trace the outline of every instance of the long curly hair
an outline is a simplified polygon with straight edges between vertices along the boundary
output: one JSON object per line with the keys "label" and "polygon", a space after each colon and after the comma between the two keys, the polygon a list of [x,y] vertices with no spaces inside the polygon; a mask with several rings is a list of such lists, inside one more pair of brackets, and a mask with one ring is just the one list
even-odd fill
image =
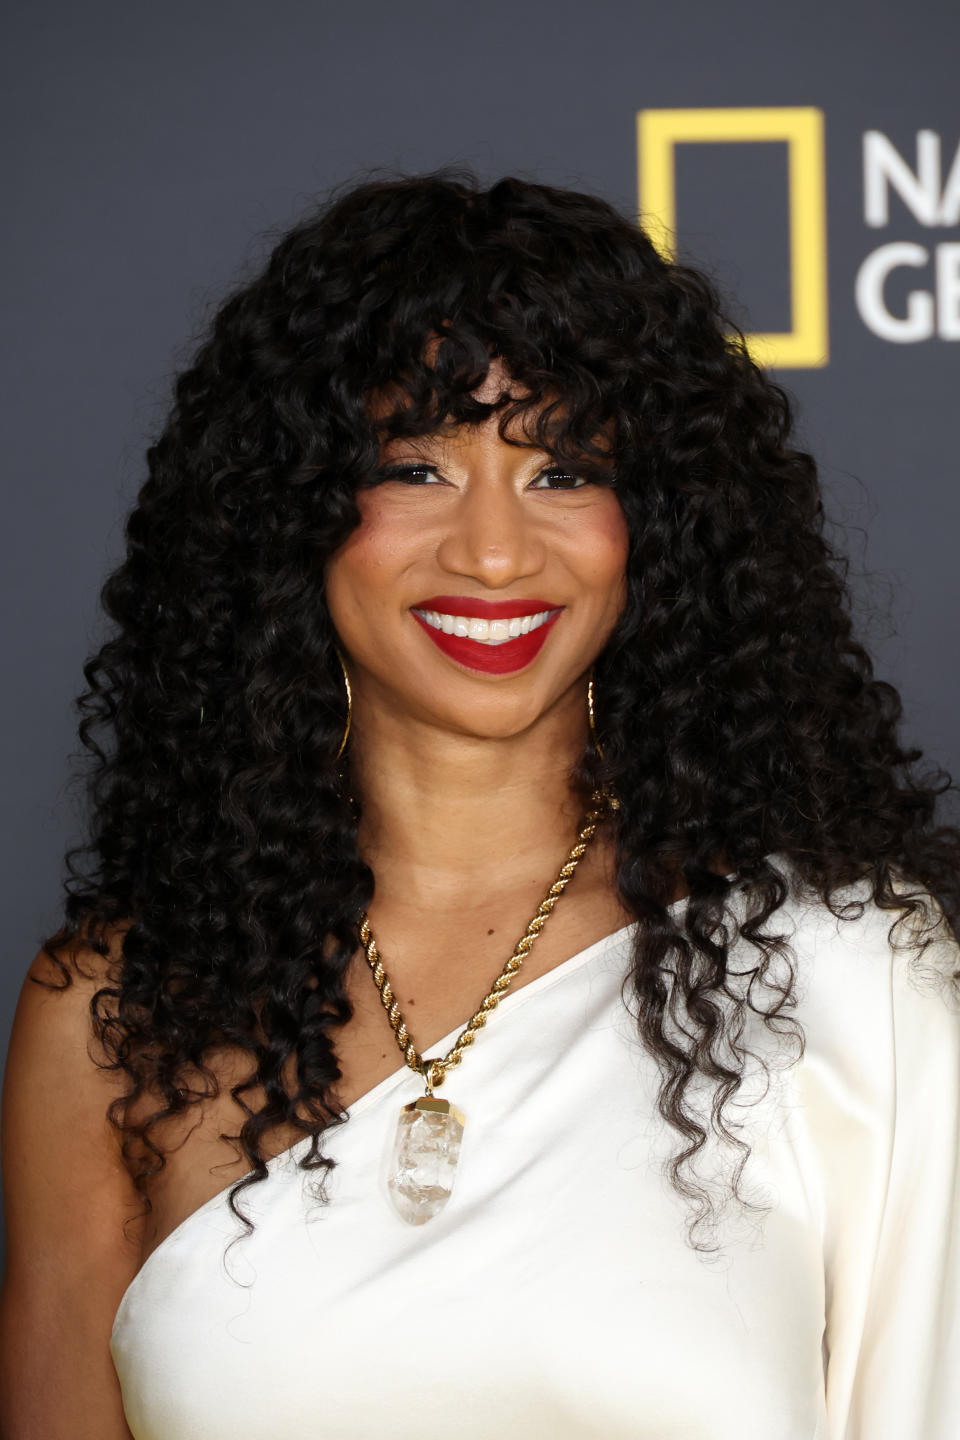
{"label": "long curly hair", "polygon": [[[277,243],[263,270],[222,303],[176,390],[125,529],[126,556],[101,589],[109,636],[83,668],[86,687],[76,701],[89,829],[67,856],[63,924],[42,943],[66,986],[83,947],[120,957],[89,1006],[105,1064],[122,1073],[125,1093],[108,1107],[142,1198],[165,1160],[156,1127],[217,1091],[209,1053],[225,1043],[250,1056],[248,1074],[231,1089],[246,1114],[236,1139],[252,1168],[228,1193],[235,1215],[240,1191],[267,1175],[263,1136],[279,1125],[310,1138],[298,1161],[325,1185],[324,1131],[348,1118],[336,1103],[338,1028],[352,1016],[343,977],[359,946],[358,917],[374,895],[374,875],[358,851],[357,816],[337,766],[346,702],[324,590],[325,564],[358,523],[357,489],[376,483],[383,437],[432,433],[443,423],[477,423],[498,410],[501,436],[519,412],[530,439],[567,463],[588,461],[601,426],[614,437],[614,481],[629,529],[626,609],[595,665],[601,746],[584,750],[575,782],[609,785],[621,803],[614,817],[618,893],[637,922],[630,982],[641,1041],[660,1067],[659,1110],[683,1142],[667,1167],[674,1186],[696,1206],[691,1241],[711,1204],[693,1161],[712,1133],[739,1150],[728,1188],[735,1197],[749,1149],[725,1124],[724,1109],[743,1081],[743,1030],[752,1013],[803,1051],[788,950],[765,927],[798,883],[840,915],[837,890],[864,880],[875,903],[905,919],[934,894],[954,931],[960,928],[960,830],[937,821],[938,796],[957,788],[943,771],[916,772],[923,752],[900,743],[901,700],[855,637],[847,561],[830,546],[814,458],[791,444],[794,419],[789,395],[754,363],[712,280],[696,268],[664,259],[638,224],[593,195],[507,177],[484,189],[470,170],[448,167],[428,174],[379,176],[337,188]],[[725,924],[734,884],[750,899],[742,931],[757,961],[733,983]],[[527,392],[489,405],[472,398],[496,355]],[[692,1101],[698,1076],[714,1087],[710,1129]],[[690,897],[681,911],[668,909],[680,873]],[[787,955],[787,978],[771,979],[776,956]],[[374,392],[396,402],[373,416]],[[716,856],[728,858],[733,877],[716,873]]]}

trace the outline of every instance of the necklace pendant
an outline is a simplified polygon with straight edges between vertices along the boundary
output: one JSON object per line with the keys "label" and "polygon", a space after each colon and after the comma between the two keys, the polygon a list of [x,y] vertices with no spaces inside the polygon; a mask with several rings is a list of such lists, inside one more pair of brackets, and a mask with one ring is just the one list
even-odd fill
{"label": "necklace pendant", "polygon": [[454,1184],[465,1120],[463,1113],[449,1101],[426,1095],[404,1106],[399,1116],[387,1181],[388,1189],[395,1208],[402,1219],[413,1225],[421,1225],[441,1211],[449,1200]]}

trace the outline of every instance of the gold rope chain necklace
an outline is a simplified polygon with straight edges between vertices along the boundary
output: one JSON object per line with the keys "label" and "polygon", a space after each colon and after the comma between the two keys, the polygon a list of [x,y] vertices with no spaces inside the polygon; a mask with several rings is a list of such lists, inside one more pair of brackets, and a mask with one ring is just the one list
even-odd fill
{"label": "gold rope chain necklace", "polygon": [[407,1065],[425,1079],[426,1095],[402,1107],[386,1178],[387,1188],[398,1214],[410,1224],[421,1225],[441,1211],[452,1194],[465,1123],[464,1113],[449,1100],[434,1098],[433,1091],[443,1084],[447,1071],[456,1066],[510,986],[587,849],[606,808],[619,808],[604,790],[594,790],[587,816],[573,848],[509,960],[446,1056],[429,1060],[421,1056],[413,1043],[386,973],[365,911],[361,913],[360,934],[380,997]]}

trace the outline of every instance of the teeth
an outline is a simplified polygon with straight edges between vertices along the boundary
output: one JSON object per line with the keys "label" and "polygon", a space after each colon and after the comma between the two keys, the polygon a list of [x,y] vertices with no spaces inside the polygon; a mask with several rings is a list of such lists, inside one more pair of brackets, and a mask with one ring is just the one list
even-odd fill
{"label": "teeth", "polygon": [[468,637],[481,643],[497,645],[526,634],[544,624],[556,612],[548,610],[532,615],[489,621],[473,617],[460,616],[434,611],[416,610],[417,614],[433,628],[462,637]]}

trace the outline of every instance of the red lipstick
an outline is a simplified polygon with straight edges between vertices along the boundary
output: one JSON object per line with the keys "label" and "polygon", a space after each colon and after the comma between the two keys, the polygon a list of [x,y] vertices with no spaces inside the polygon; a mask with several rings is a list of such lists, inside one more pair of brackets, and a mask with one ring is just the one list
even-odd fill
{"label": "red lipstick", "polygon": [[[492,602],[461,596],[437,595],[422,601],[411,613],[436,646],[450,658],[472,669],[489,673],[506,673],[521,669],[530,663],[539,652],[563,609],[539,598]],[[528,633],[494,645],[444,632],[428,624],[416,610],[433,611],[488,620],[518,618],[548,610],[553,612],[543,624]]]}

